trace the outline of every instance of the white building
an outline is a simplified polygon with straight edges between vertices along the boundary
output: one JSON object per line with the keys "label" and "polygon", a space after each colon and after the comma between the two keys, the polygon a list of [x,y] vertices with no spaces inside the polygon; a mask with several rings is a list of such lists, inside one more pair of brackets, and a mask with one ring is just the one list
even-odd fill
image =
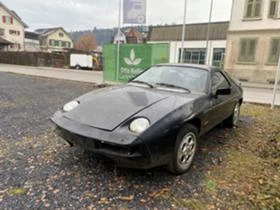
{"label": "white building", "polygon": [[121,30],[119,35],[118,32],[115,34],[114,38],[113,43],[116,44],[119,42],[122,44],[126,44],[127,42],[125,34],[124,34]]}
{"label": "white building", "polygon": [[23,51],[24,49],[24,30],[27,26],[15,12],[9,9],[0,1],[0,51]]}
{"label": "white building", "polygon": [[229,28],[225,64],[225,69],[241,80],[255,82],[273,82],[275,77],[276,70],[280,51],[280,0],[233,0],[232,13]]}
{"label": "white building", "polygon": [[[183,60],[184,63],[207,64],[220,67],[223,66],[223,62],[226,44],[226,39],[229,22],[216,22],[210,24],[210,30],[209,39],[208,52],[206,52],[207,46],[207,33],[208,25],[207,23],[191,24],[186,25]],[[182,37],[182,25],[172,25],[168,26],[151,26],[148,37],[148,43],[168,43],[170,47],[169,58],[169,63],[176,63],[180,62],[182,43],[181,41]]]}
{"label": "white building", "polygon": [[65,52],[72,48],[73,48],[74,45],[72,40],[70,34],[67,32],[61,27],[56,27],[54,28],[49,28],[37,29],[35,32],[40,35],[39,36],[41,50],[44,52]]}

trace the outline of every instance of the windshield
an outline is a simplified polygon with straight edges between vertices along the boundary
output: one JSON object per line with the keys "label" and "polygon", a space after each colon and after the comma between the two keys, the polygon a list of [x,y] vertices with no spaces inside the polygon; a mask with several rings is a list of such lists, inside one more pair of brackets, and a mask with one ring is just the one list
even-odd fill
{"label": "windshield", "polygon": [[192,92],[206,92],[207,82],[207,77],[208,73],[207,70],[191,67],[166,66],[154,66],[149,69],[131,81],[132,82],[146,84],[150,87],[167,87],[188,90]]}

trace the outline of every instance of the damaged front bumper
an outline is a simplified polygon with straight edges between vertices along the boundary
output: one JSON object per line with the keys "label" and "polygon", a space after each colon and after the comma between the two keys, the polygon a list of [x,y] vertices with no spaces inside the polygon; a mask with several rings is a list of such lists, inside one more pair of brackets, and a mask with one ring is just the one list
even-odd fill
{"label": "damaged front bumper", "polygon": [[[98,154],[103,155],[110,158],[115,161],[118,165],[122,167],[137,168],[145,169],[149,168],[154,167],[154,163],[152,155],[149,149],[148,145],[144,144],[139,138],[131,134],[125,135],[112,131],[103,130],[80,124],[69,119],[64,117],[62,111],[58,111],[51,119],[56,125],[56,131],[58,134],[60,136],[72,146],[78,146],[91,151]],[[133,144],[137,138],[137,144]]]}

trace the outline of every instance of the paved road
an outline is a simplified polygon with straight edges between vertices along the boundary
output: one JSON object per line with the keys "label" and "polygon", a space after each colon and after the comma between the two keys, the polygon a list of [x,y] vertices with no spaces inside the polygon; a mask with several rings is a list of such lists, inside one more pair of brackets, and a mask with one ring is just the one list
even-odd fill
{"label": "paved road", "polygon": [[[0,72],[10,72],[22,74],[54,78],[60,79],[64,79],[77,81],[88,82],[92,83],[99,84],[103,83],[103,76],[102,72],[85,71],[81,71],[65,69],[52,68],[42,67],[36,67],[18,66],[14,65],[0,64]],[[272,104],[272,99],[273,91],[271,88],[272,86],[267,85],[264,89],[259,85],[255,88],[249,83],[248,86],[244,88],[244,101],[247,102],[266,104]],[[280,106],[280,90],[278,89],[276,96],[276,100],[275,104]]]}
{"label": "paved road", "polygon": [[[254,88],[250,88],[244,87],[244,101],[248,102],[264,104],[271,104],[273,99],[273,90],[271,89]],[[280,92],[279,89],[276,95],[276,98],[275,105],[280,105]]]}
{"label": "paved road", "polygon": [[92,71],[71,70],[69,69],[52,68],[46,67],[30,67],[26,66],[14,65],[0,64],[0,72],[10,72],[19,74],[23,74],[37,76],[53,78],[61,79],[65,79],[75,81],[79,81],[93,83],[99,84],[103,83],[103,76],[102,72]]}

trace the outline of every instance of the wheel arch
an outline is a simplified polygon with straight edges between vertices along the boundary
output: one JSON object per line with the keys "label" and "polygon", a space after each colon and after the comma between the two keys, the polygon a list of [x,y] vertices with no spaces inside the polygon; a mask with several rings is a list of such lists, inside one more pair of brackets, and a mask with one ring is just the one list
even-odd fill
{"label": "wheel arch", "polygon": [[197,132],[200,133],[201,129],[201,119],[198,117],[194,117],[188,120],[183,123],[182,127],[187,124],[190,124],[196,127],[197,128]]}

